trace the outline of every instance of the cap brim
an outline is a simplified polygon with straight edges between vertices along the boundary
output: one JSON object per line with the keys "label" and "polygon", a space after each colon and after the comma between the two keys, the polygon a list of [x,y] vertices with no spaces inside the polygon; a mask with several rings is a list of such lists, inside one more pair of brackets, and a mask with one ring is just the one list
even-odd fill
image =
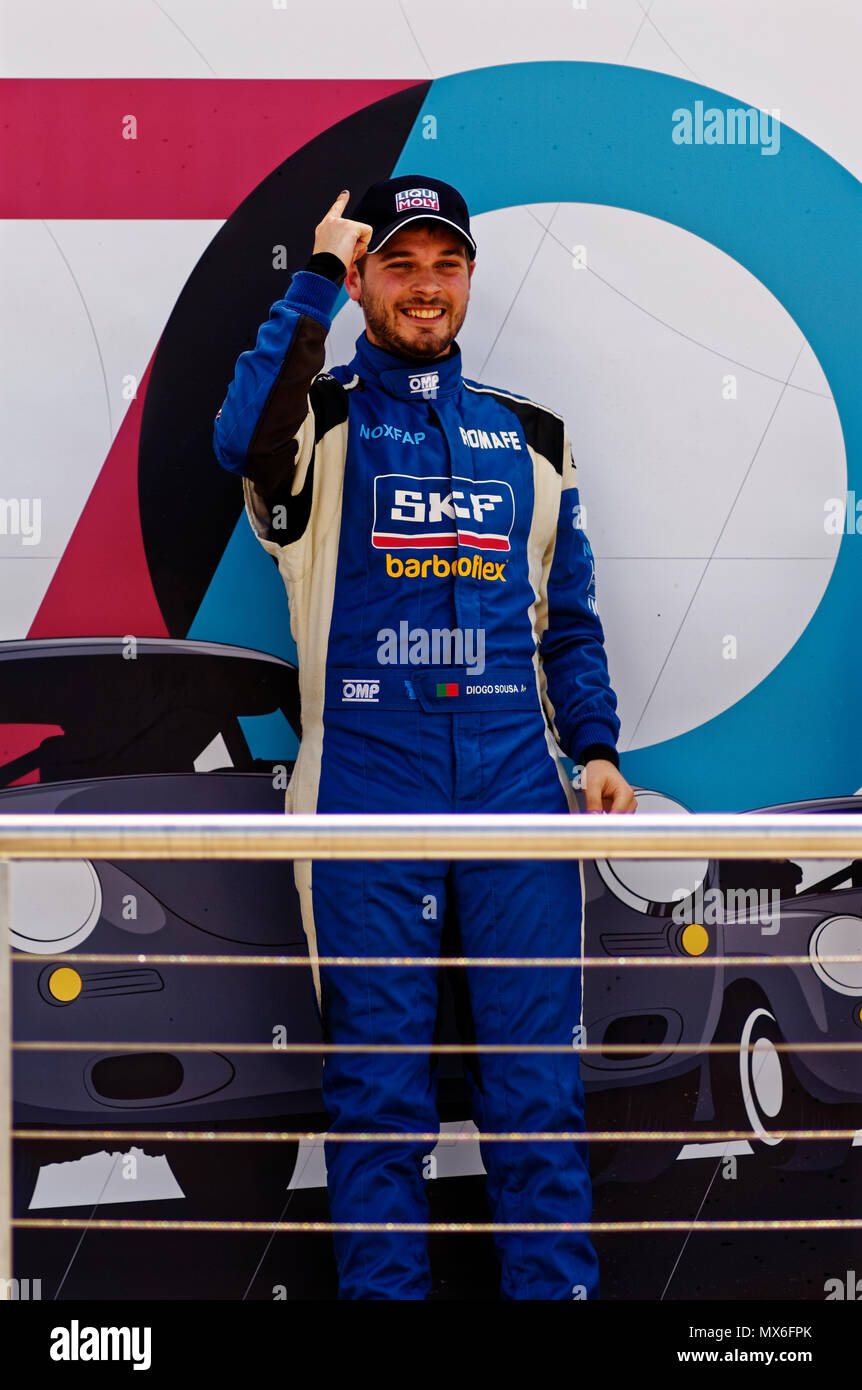
{"label": "cap brim", "polygon": [[449,219],[433,213],[422,211],[412,216],[400,219],[383,230],[378,240],[374,234],[370,239],[365,254],[372,254],[382,248],[392,235],[413,221],[421,220],[425,221],[430,220],[437,221],[453,228],[457,233],[470,247],[474,257],[476,253],[476,243],[460,226]]}

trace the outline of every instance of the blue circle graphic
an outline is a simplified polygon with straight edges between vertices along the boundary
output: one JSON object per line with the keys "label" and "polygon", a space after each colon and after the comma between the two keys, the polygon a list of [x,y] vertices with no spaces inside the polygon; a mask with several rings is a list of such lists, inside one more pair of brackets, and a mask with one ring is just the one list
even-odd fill
{"label": "blue circle graphic", "polygon": [[[770,153],[765,144],[678,144],[671,138],[678,109],[740,109],[749,104],[689,81],[646,70],[605,64],[552,62],[501,65],[435,79],[393,174],[421,171],[456,184],[474,215],[516,204],[574,201],[622,207],[676,224],[732,256],[770,290],[804,333],[829,381],[844,434],[850,495],[861,495],[860,462],[862,347],[862,274],[859,231],[862,186],[843,166],[782,122],[777,149]],[[862,586],[862,545],[854,533],[844,534],[829,585],[803,634],[767,677],[728,710],[679,736],[621,757],[626,776],[637,785],[666,787],[693,809],[725,810],[851,792],[862,784],[862,747],[857,745],[862,668],[862,642],[854,622]]]}

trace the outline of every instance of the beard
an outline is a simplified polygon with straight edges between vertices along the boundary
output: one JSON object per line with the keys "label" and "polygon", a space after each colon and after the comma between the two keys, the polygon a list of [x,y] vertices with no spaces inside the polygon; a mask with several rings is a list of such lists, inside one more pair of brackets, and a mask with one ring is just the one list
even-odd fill
{"label": "beard", "polygon": [[467,305],[466,301],[460,309],[454,308],[449,303],[439,305],[444,309],[444,316],[438,321],[412,320],[406,317],[399,308],[393,307],[380,298],[373,295],[364,283],[360,303],[366,322],[366,331],[370,330],[369,339],[395,355],[424,363],[433,360],[449,350],[466,317]]}

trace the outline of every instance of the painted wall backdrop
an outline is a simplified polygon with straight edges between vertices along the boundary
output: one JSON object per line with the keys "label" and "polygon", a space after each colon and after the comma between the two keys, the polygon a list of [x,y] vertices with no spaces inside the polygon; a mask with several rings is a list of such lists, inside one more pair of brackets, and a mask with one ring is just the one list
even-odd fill
{"label": "painted wall backdrop", "polygon": [[[468,376],[529,395],[565,416],[573,442],[613,683],[620,699],[622,767],[647,809],[861,808],[856,602],[862,571],[859,243],[862,151],[857,71],[862,17],[852,0],[815,8],[798,0],[541,0],[299,5],[293,1],[0,1],[0,244],[4,264],[0,372],[4,427],[0,488],[0,810],[278,810],[298,741],[295,659],[282,583],[242,516],[240,486],[215,463],[211,429],[237,360],[311,249],[314,227],[339,191],[412,170],[448,180],[465,193],[479,252],[461,343]],[[862,949],[862,864],[587,865],[588,953],[751,954],[741,970],[637,971],[586,990],[589,1039],[644,1043],[637,1059],[584,1061],[593,1128],[753,1129],[756,1141],[606,1146],[594,1153],[597,1218],[840,1215],[860,1182],[862,1095],[857,1055],[781,1053],[781,1041],[862,1042],[862,973],[819,957]],[[33,1127],[269,1127],[275,1118],[321,1128],[317,1065],[292,1058],[146,1052],[146,1041],[312,1039],[317,1029],[305,970],[135,968],[135,952],[303,952],[293,884],[276,866],[80,864],[14,870],[14,945],[32,953],[68,952],[68,967],[16,967],[18,1038],[140,1040],[140,1053],[17,1057],[18,1121]],[[16,1148],[17,1214],[326,1215],[321,1147],[29,1140]],[[335,1276],[326,1238],[225,1236],[205,1275],[191,1237],[133,1238],[117,1233],[20,1232],[18,1269],[66,1297],[102,1296],[118,1259],[127,1271],[119,1297],[331,1297]],[[608,1298],[835,1298],[854,1265],[847,1235],[612,1238],[600,1246]],[[456,1066],[443,1085],[444,1137],[434,1154],[431,1215],[476,1218],[483,1204],[479,1151],[445,1137],[468,1124]],[[436,1245],[439,1297],[494,1297],[493,1251],[474,1237]],[[341,291],[325,365],[349,360],[364,320]],[[779,1136],[783,1127],[844,1127],[847,1139],[794,1146]],[[738,1051],[708,1062],[672,1052],[677,1041],[730,1041]],[[74,965],[83,950],[129,952],[127,971]],[[758,956],[807,954],[807,965],[766,968]]]}

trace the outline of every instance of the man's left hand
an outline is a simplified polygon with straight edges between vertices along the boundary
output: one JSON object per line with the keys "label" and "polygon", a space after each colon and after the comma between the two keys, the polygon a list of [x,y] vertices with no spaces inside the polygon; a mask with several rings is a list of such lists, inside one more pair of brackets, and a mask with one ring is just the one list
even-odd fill
{"label": "man's left hand", "polygon": [[615,765],[608,760],[602,759],[592,759],[585,765],[581,780],[581,787],[586,793],[586,812],[635,812],[637,808],[637,801],[632,788]]}

